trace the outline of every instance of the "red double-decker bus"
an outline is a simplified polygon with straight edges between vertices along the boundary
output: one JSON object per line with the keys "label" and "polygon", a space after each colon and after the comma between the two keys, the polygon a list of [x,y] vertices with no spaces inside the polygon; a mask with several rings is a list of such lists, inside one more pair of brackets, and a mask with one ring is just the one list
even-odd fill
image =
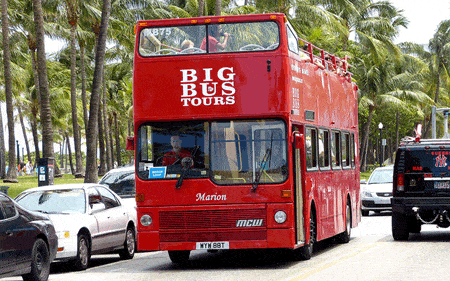
{"label": "red double-decker bus", "polygon": [[360,201],[359,190],[357,88],[351,81],[347,60],[336,57],[300,39],[283,14],[252,15],[139,21],[136,27],[136,42],[134,66],[134,136],[129,142],[136,151],[136,196],[138,221],[138,251],[167,250],[172,261],[176,263],[186,262],[192,250],[279,248],[291,249],[293,259],[310,259],[315,242],[337,235],[344,243],[349,241],[351,228],[356,226],[360,220]]}

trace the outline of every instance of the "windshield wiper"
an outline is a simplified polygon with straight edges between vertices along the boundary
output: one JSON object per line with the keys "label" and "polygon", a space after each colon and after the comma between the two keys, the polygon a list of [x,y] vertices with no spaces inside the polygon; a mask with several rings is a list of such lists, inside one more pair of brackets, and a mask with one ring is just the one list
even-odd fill
{"label": "windshield wiper", "polygon": [[193,164],[193,159],[189,157],[186,157],[181,160],[182,170],[181,174],[177,181],[175,188],[178,189],[182,186],[183,180],[188,171],[191,167]]}
{"label": "windshield wiper", "polygon": [[261,162],[260,167],[255,177],[255,180],[252,186],[251,190],[252,192],[256,192],[261,176],[267,162],[269,162],[269,167],[270,165],[272,151],[273,139],[273,133],[272,131],[271,139],[270,148],[267,149]]}

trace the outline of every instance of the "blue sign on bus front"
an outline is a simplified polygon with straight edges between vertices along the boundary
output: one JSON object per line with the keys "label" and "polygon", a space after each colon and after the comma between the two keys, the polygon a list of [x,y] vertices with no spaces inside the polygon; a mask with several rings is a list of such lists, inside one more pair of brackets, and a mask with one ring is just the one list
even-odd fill
{"label": "blue sign on bus front", "polygon": [[166,172],[166,168],[168,167],[151,167],[149,170],[149,178],[152,179],[161,178],[165,178]]}

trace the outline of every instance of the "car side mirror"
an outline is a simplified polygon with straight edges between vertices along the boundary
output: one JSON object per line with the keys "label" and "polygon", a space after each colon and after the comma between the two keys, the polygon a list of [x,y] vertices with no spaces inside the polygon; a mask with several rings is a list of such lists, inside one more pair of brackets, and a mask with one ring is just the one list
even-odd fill
{"label": "car side mirror", "polygon": [[106,209],[106,207],[104,203],[99,202],[99,203],[92,204],[91,207],[91,212],[92,214],[102,211]]}
{"label": "car side mirror", "polygon": [[134,141],[134,137],[128,137],[126,141],[126,150],[129,150],[134,151],[135,149]]}

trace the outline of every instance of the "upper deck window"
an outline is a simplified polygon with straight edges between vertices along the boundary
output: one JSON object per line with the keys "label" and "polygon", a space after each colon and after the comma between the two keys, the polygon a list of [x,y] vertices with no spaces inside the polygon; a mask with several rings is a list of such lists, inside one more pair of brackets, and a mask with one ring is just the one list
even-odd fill
{"label": "upper deck window", "polygon": [[139,54],[145,57],[156,56],[196,54],[224,52],[245,52],[275,50],[279,45],[279,28],[276,22],[267,22],[224,23],[220,24],[197,25],[185,26],[150,27],[142,30],[139,36]]}

